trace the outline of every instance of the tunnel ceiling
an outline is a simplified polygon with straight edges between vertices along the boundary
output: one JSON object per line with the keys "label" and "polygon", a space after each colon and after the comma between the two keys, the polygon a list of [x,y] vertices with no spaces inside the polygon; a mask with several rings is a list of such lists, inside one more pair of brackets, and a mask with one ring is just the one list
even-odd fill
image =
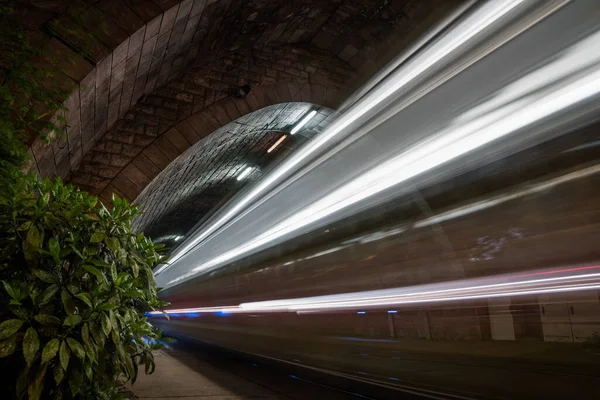
{"label": "tunnel ceiling", "polygon": [[[352,90],[458,3],[451,0],[184,0],[29,0],[17,0],[16,14],[32,41],[45,53],[37,62],[56,76],[49,84],[59,86],[71,93],[65,100],[66,136],[55,136],[50,146],[37,139],[30,146],[31,170],[43,177],[59,176],[109,203],[113,192],[132,201],[181,154],[240,117],[264,108],[282,103],[304,102],[335,110]],[[230,190],[221,185],[207,187],[189,196],[204,210]],[[250,142],[241,144],[240,139],[259,140],[259,131],[266,142],[274,135],[263,129],[251,134],[230,135],[231,150],[250,151]],[[156,218],[145,222],[148,229],[158,232],[163,217],[176,211],[161,209]],[[215,166],[234,161],[233,154],[205,166],[210,170],[225,168]],[[250,85],[250,93],[242,97],[235,95],[245,85]]]}
{"label": "tunnel ceiling", "polygon": [[[135,220],[134,227],[137,231],[143,231],[157,241],[173,244],[179,240],[204,216],[244,186],[260,178],[268,167],[311,138],[327,126],[333,110],[301,102],[277,104],[255,111],[227,124],[191,147],[174,161],[145,188],[136,201],[145,212]],[[316,110],[317,114],[297,134],[289,135],[290,129],[312,110]],[[248,167],[253,169],[242,181],[236,179]],[[273,148],[284,135],[285,139]]]}

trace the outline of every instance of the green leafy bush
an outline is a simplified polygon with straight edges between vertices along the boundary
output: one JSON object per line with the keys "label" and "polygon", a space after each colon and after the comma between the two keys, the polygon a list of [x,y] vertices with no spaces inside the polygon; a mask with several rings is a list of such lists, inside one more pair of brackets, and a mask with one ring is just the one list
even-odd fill
{"label": "green leafy bush", "polygon": [[14,171],[0,184],[0,320],[0,369],[3,382],[3,398],[85,398],[116,398],[120,380],[129,379],[135,382],[139,365],[144,365],[146,374],[155,370],[151,350],[159,348],[160,333],[148,323],[144,313],[167,304],[158,300],[152,268],[163,260],[160,253],[161,245],[155,245],[142,234],[134,234],[131,229],[131,219],[140,211],[125,200],[114,197],[110,211],[103,205],[95,207],[98,199],[59,181],[40,180]]}

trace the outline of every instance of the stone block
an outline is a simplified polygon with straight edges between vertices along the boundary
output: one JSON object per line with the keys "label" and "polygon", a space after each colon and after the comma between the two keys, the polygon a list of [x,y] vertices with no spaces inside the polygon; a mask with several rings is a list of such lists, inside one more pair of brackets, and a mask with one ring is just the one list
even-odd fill
{"label": "stone block", "polygon": [[110,160],[110,165],[117,167],[123,167],[127,165],[132,159],[132,158],[127,156],[123,154],[112,154]]}
{"label": "stone block", "polygon": [[127,58],[132,58],[135,54],[140,52],[143,44],[144,43],[144,39],[146,27],[144,25],[132,35],[129,38],[129,45],[128,49]]}
{"label": "stone block", "polygon": [[255,111],[261,108],[261,106],[259,102],[254,93],[254,89],[247,95],[245,100],[251,111]]}
{"label": "stone block", "polygon": [[133,182],[123,175],[119,174],[111,181],[112,185],[125,196],[128,200],[133,201],[141,191],[141,190],[135,182]]}
{"label": "stone block", "polygon": [[232,98],[232,101],[238,110],[241,116],[248,114],[252,111],[249,106],[245,100],[246,99]]}
{"label": "stone block", "polygon": [[168,121],[173,121],[177,120],[177,112],[173,110],[161,107],[157,107],[154,113],[157,116],[163,119],[170,120]]}
{"label": "stone block", "polygon": [[277,91],[277,85],[273,84],[270,85],[268,85],[264,86],[265,93],[267,100],[267,105],[276,104],[283,102],[280,100],[279,95]]}
{"label": "stone block", "polygon": [[186,151],[190,146],[190,144],[185,138],[178,130],[175,126],[168,131],[164,135],[165,138],[169,140],[171,144],[175,147],[180,154]]}
{"label": "stone block", "polygon": [[175,19],[177,15],[178,9],[178,7],[173,7],[166,11],[163,16],[159,32],[159,35],[162,35],[171,30],[175,22]]}
{"label": "stone block", "polygon": [[121,172],[121,174],[128,179],[133,182],[139,187],[143,188],[147,186],[152,180],[152,178],[148,176],[145,172],[141,170],[134,164],[130,162]]}
{"label": "stone block", "polygon": [[137,157],[143,149],[144,148],[136,144],[122,144],[122,154],[132,158]]}
{"label": "stone block", "polygon": [[290,102],[292,97],[289,91],[288,86],[286,83],[281,83],[277,85],[276,86],[277,93],[280,101],[281,102]]}
{"label": "stone block", "polygon": [[140,70],[142,65],[147,64],[149,68],[152,58],[156,42],[157,42],[158,36],[156,35],[146,39],[142,47],[140,62]]}
{"label": "stone block", "polygon": [[157,139],[153,145],[156,145],[165,156],[171,161],[175,160],[181,153],[166,136],[166,133],[157,138]]}
{"label": "stone block", "polygon": [[[181,122],[174,128],[184,137],[188,144],[188,147],[194,144],[201,139],[202,135],[201,132],[204,132],[203,129],[207,129],[201,119],[195,120],[193,125],[186,120]],[[194,116],[191,116],[190,119],[194,119]],[[199,134],[198,129],[200,132]]]}
{"label": "stone block", "polygon": [[122,60],[119,64],[113,65],[112,72],[112,77],[110,81],[110,92],[112,93],[118,86],[123,84],[125,76],[126,61]]}
{"label": "stone block", "polygon": [[96,133],[101,132],[100,135],[101,135],[105,132],[106,128],[104,128],[104,132],[102,132],[102,125],[106,126],[107,122],[108,114],[108,95],[109,89],[108,84],[101,86],[96,88],[95,108],[94,117],[94,128]]}
{"label": "stone block", "polygon": [[176,21],[179,21],[185,19],[186,19],[186,21],[190,14],[194,1],[195,0],[185,0],[180,3],[180,4],[176,19]]}
{"label": "stone block", "polygon": [[232,120],[227,114],[224,108],[221,104],[217,103],[214,104],[208,107],[208,109],[212,114],[217,121],[218,121],[219,127],[228,124]]}
{"label": "stone block", "polygon": [[139,170],[143,171],[145,175],[147,175],[150,179],[154,179],[161,171],[145,154],[141,153],[136,157],[132,160],[131,164],[135,165]]}
{"label": "stone block", "polygon": [[150,144],[142,153],[144,155],[155,165],[162,171],[169,165],[170,161],[162,152],[158,146],[154,143]]}
{"label": "stone block", "polygon": [[224,100],[221,104],[227,115],[231,121],[235,120],[242,116],[241,112],[238,109],[232,101]]}
{"label": "stone block", "polygon": [[146,41],[150,38],[158,34],[159,32],[163,17],[163,14],[160,14],[156,17],[146,25],[146,29],[145,34],[144,41]]}
{"label": "stone block", "polygon": [[126,60],[127,58],[129,46],[129,38],[127,38],[124,42],[119,45],[113,52],[113,56],[112,63],[114,69],[114,65],[116,65],[120,64]]}
{"label": "stone block", "polygon": [[102,166],[97,168],[97,175],[102,178],[114,179],[113,178],[120,172],[122,168],[117,166]]}
{"label": "stone block", "polygon": [[207,3],[207,0],[194,0],[194,2],[192,8],[190,12],[190,18],[201,15]]}

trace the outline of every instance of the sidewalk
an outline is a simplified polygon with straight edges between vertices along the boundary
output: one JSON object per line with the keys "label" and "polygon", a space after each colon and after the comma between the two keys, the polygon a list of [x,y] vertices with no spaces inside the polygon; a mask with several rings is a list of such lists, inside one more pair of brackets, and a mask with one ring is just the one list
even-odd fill
{"label": "sidewalk", "polygon": [[269,390],[225,371],[214,368],[209,363],[199,359],[193,355],[177,351],[159,351],[155,353],[156,369],[152,375],[145,375],[142,368],[135,384],[130,388],[139,399],[165,400],[170,399],[203,400],[207,399],[218,400],[259,399],[263,400],[280,399],[282,398]]}

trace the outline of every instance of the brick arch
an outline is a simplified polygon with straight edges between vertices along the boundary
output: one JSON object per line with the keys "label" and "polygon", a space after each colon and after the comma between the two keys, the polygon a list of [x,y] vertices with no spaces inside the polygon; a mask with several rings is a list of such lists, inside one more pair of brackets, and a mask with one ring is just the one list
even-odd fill
{"label": "brick arch", "polygon": [[143,95],[152,91],[156,86],[163,84],[193,62],[197,54],[196,46],[200,41],[202,20],[211,17],[205,1],[134,1],[99,1],[91,5],[61,1],[40,3],[44,6],[28,8],[25,18],[40,22],[40,32],[36,33],[37,40],[48,55],[43,62],[43,67],[50,70],[57,76],[56,81],[71,88],[71,93],[63,104],[69,110],[64,117],[67,121],[66,136],[55,135],[52,145],[47,147],[39,138],[29,147],[33,162],[32,168],[42,176],[60,176],[66,179],[79,165],[82,158],[90,149]]}
{"label": "brick arch", "polygon": [[[338,105],[340,88],[353,76],[352,70],[342,61],[323,52],[290,46],[286,46],[237,52],[221,58],[210,65],[192,71],[145,96],[85,155],[78,170],[72,175],[71,182],[107,200],[115,193],[132,200],[163,170],[182,153],[199,140],[232,121],[250,112],[275,104],[289,102],[307,102],[333,108]],[[246,98],[240,99],[230,92],[244,84],[249,84],[252,89]]]}
{"label": "brick arch", "polygon": [[245,49],[288,44],[299,44],[324,51],[356,69],[368,64],[375,68],[385,62],[388,56],[380,57],[389,46],[399,43],[406,45],[411,31],[421,31],[433,22],[431,16],[452,8],[453,0],[391,1],[336,0],[268,1],[219,0],[111,0],[76,2],[61,0],[17,2],[17,15],[37,46],[44,49],[44,56],[38,62],[57,76],[49,84],[64,87],[71,93],[66,100],[67,136],[57,136],[50,147],[37,140],[31,145],[32,169],[42,176],[60,176],[65,178],[78,171],[82,159],[89,151],[141,97],[152,92],[193,66],[205,65],[229,53]]}

